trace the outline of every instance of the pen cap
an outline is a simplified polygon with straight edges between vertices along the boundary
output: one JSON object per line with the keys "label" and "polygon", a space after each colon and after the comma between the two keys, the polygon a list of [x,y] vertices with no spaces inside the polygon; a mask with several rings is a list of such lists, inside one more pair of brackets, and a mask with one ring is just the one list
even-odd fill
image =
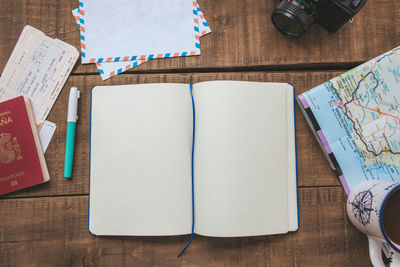
{"label": "pen cap", "polygon": [[78,117],[77,114],[78,104],[78,100],[80,97],[80,93],[77,87],[71,87],[69,98],[67,123],[68,122],[76,122]]}

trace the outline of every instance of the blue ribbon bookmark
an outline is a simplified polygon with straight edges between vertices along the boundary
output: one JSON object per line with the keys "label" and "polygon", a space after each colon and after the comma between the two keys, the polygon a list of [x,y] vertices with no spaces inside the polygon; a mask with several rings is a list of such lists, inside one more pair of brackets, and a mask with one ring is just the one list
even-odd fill
{"label": "blue ribbon bookmark", "polygon": [[191,163],[191,172],[192,192],[192,228],[191,233],[190,240],[188,243],[178,255],[178,259],[186,250],[190,245],[193,239],[194,231],[195,214],[194,205],[194,154],[195,134],[195,120],[196,116],[195,111],[195,105],[193,95],[193,88],[191,83],[190,86],[190,93],[192,102],[193,122],[192,146]]}

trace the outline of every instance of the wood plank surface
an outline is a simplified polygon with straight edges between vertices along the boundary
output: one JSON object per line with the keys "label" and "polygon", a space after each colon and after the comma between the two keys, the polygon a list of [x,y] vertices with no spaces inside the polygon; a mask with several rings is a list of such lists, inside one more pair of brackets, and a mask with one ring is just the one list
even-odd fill
{"label": "wood plank surface", "polygon": [[[297,95],[339,74],[338,72],[293,72],[289,73],[271,72],[257,72],[235,73],[221,73],[175,74],[142,74],[138,75],[130,74],[116,76],[104,83],[98,75],[71,76],[68,80],[48,118],[57,124],[56,132],[45,155],[51,178],[50,182],[4,196],[5,197],[40,196],[88,194],[89,172],[89,149],[90,127],[90,91],[93,86],[101,84],[127,84],[167,82],[186,83],[193,83],[210,80],[237,80],[283,82],[291,82],[295,87],[295,94]],[[340,186],[337,176],[331,169],[300,110],[296,103],[296,126],[299,187],[319,186]],[[77,86],[81,91],[79,118],[77,127],[73,173],[72,180],[63,179],[67,107],[70,86]]]}
{"label": "wood plank surface", "polygon": [[296,232],[283,235],[242,238],[215,238],[196,236],[188,251],[178,260],[176,256],[189,240],[189,236],[161,237],[96,237],[88,233],[88,196],[54,197],[45,197],[21,199],[4,199],[0,201],[0,266],[146,266],[150,265],[159,266],[370,266],[366,237],[355,229],[346,218],[345,197],[342,188],[328,187],[326,188],[300,188],[300,229]]}
{"label": "wood plank surface", "polygon": [[[386,0],[369,0],[358,15],[335,34],[330,34],[315,24],[305,36],[296,40],[288,40],[276,30],[270,21],[270,14],[280,0],[228,0],[224,1],[200,0],[198,1],[213,32],[201,39],[201,56],[153,60],[125,74],[102,81],[94,65],[81,65],[79,59],[47,120],[57,123],[57,130],[45,155],[51,178],[50,182],[0,197],[0,266],[200,266],[371,266],[368,254],[367,239],[353,227],[347,218],[345,207],[346,197],[337,177],[330,167],[297,105],[295,106],[300,210],[300,228],[297,232],[283,235],[242,238],[213,238],[196,236],[190,248],[180,260],[175,256],[188,242],[189,236],[163,237],[95,237],[88,232],[89,143],[90,133],[90,91],[93,86],[105,84],[129,84],[165,82],[192,83],[210,80],[238,80],[280,82],[289,82],[294,85],[296,96],[371,58],[400,45],[400,16],[396,13],[400,8],[400,1]],[[70,11],[78,7],[78,0],[0,0],[0,73],[2,72],[24,26],[32,25],[50,36],[80,47],[79,31]],[[76,138],[73,178],[67,181],[63,176],[68,94],[70,86],[77,86],[82,92]]]}
{"label": "wood plank surface", "polygon": [[[317,67],[321,65],[336,66],[351,66],[367,60],[400,45],[400,16],[396,13],[400,8],[400,1],[386,0],[369,0],[360,12],[355,17],[353,23],[347,23],[338,33],[330,34],[315,24],[305,36],[297,40],[289,40],[278,32],[270,21],[270,14],[279,1],[265,0],[230,0],[226,1],[200,0],[198,1],[213,32],[201,39],[202,56],[154,60],[140,66],[134,70],[168,72],[172,70],[183,69],[235,68],[248,67],[258,68],[263,67],[283,69],[288,66],[297,67]],[[16,0],[10,1],[0,0],[0,66],[2,70],[23,28],[27,24],[34,26],[52,37],[58,38],[80,48],[79,31],[71,14],[71,10],[78,7],[78,0]],[[87,65],[78,64],[73,72],[78,73],[98,72],[93,64]]]}

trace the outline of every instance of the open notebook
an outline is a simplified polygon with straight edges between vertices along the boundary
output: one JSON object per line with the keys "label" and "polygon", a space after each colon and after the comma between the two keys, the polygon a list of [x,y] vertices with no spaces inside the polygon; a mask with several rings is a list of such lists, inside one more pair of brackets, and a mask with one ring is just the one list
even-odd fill
{"label": "open notebook", "polygon": [[[195,233],[206,236],[227,237],[277,234],[298,229],[298,215],[294,117],[294,89],[290,84],[229,81],[213,81],[193,84],[193,95],[195,108],[194,179]],[[190,234],[192,225],[192,187],[191,172],[193,125],[192,101],[189,84],[162,83],[113,86],[97,86],[92,89],[91,118],[90,188],[89,229],[93,235],[126,235],[149,236]]]}

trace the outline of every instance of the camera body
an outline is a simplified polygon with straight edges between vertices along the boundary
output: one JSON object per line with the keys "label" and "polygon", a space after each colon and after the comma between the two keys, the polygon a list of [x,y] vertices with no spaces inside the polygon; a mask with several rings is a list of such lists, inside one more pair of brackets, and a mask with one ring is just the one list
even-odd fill
{"label": "camera body", "polygon": [[343,25],[359,12],[366,2],[366,0],[282,0],[276,7],[271,15],[271,19],[276,28],[281,32],[288,37],[298,37],[304,34],[309,27],[315,22],[325,29],[329,32],[334,32],[341,28]]}
{"label": "camera body", "polygon": [[316,9],[317,15],[316,23],[318,24],[329,32],[334,32],[341,28],[344,24],[350,20],[363,6],[367,0],[318,0],[320,1],[310,0],[316,2],[317,10]]}

